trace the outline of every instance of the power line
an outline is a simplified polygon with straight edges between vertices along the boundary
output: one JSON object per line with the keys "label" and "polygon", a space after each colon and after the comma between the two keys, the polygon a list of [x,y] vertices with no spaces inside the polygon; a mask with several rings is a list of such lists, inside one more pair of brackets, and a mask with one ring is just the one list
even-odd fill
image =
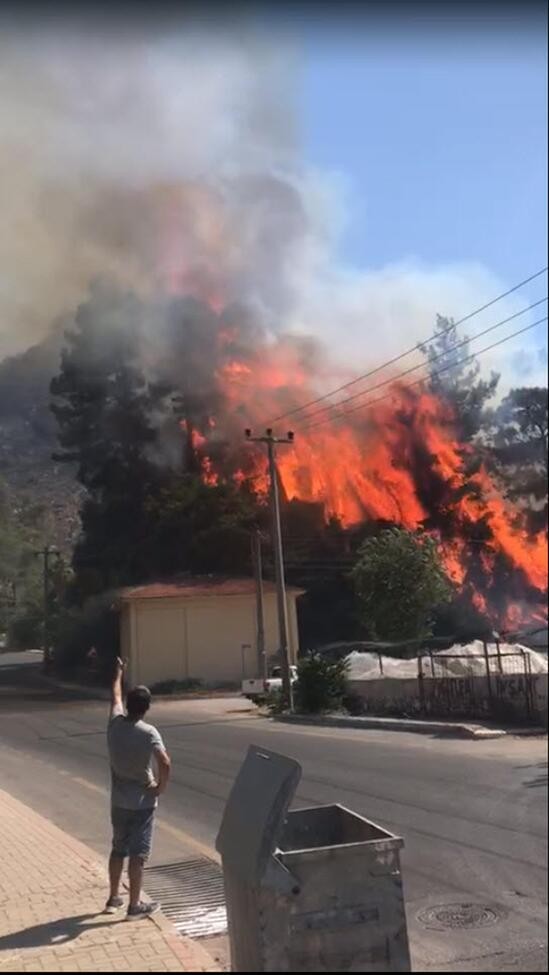
{"label": "power line", "polygon": [[[462,365],[520,335],[528,331],[547,320],[548,316],[546,316],[526,326],[462,359],[452,363],[430,374],[429,378],[433,378],[457,366]],[[391,397],[395,394],[391,391],[371,400],[369,400],[341,413],[341,415],[332,417],[325,417],[311,424],[306,425],[300,429],[304,431],[308,430],[332,421],[336,422],[361,409],[366,408],[386,399]],[[407,390],[423,383],[427,377],[420,377],[419,379],[403,386],[403,390]]]}
{"label": "power line", "polygon": [[[432,373],[430,378],[433,378],[444,373],[458,365],[462,365],[520,335],[530,330],[536,326],[548,320],[548,316],[546,316],[526,326],[462,359],[452,363]],[[395,394],[391,391],[376,398],[359,404],[337,416],[330,417],[326,417],[311,424],[306,425],[300,428],[303,432],[317,427],[330,422],[337,422],[358,411],[364,409],[393,396]],[[402,388],[405,391],[423,383],[426,377],[422,377],[409,384],[405,384]]]}
{"label": "power line", "polygon": [[273,424],[281,420],[295,415],[337,394],[378,373],[384,369],[400,361],[415,351],[420,350],[431,343],[434,338],[441,337],[506,297],[520,289],[546,272],[549,268],[546,266],[520,282],[505,292],[498,295],[480,307],[471,312],[427,340],[413,346],[389,360],[333,390],[305,403],[298,407],[274,417],[269,423]]}
{"label": "power line", "polygon": [[[466,337],[457,343],[448,350],[444,350],[431,358],[430,363],[423,362],[415,365],[393,377],[388,378],[349,397],[336,403],[325,405],[309,414],[306,419],[312,419],[316,416],[334,410],[381,388],[397,382],[404,377],[420,369],[427,368],[430,364],[451,354],[470,343],[499,328],[543,303],[548,300],[547,296],[508,317],[490,326],[471,337]],[[450,365],[455,366],[456,362]]]}

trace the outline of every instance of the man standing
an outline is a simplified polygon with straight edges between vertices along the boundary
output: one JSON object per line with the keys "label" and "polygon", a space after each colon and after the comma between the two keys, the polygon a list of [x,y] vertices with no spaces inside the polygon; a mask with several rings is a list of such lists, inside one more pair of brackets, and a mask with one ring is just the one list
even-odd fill
{"label": "man standing", "polygon": [[125,857],[129,857],[129,877],[130,897],[126,920],[139,920],[150,916],[159,909],[159,904],[141,902],[143,869],[151,850],[154,817],[159,795],[165,791],[169,779],[171,763],[158,730],[143,720],[151,705],[151,694],[147,687],[139,686],[128,692],[125,712],[123,701],[123,683],[124,663],[118,658],[112,686],[111,709],[107,735],[112,781],[111,811],[113,831],[113,844],[109,862],[110,894],[105,909],[107,913],[114,913],[124,905],[119,891]]}

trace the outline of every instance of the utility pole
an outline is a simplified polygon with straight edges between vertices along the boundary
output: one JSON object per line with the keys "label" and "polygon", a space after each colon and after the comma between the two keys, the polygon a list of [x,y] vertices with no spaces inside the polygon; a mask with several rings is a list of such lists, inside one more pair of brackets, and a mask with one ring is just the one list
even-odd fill
{"label": "utility pole", "polygon": [[266,444],[270,478],[270,494],[272,521],[273,542],[279,630],[279,639],[283,685],[283,689],[291,711],[293,710],[293,691],[291,677],[289,654],[287,605],[286,598],[280,510],[279,488],[275,449],[278,444],[291,444],[295,441],[293,432],[289,431],[286,437],[274,437],[272,428],[268,428],[263,437],[253,437],[250,428],[245,431],[246,439],[250,442]]}
{"label": "utility pole", "polygon": [[256,591],[256,643],[258,666],[258,674],[263,674],[264,679],[268,678],[267,656],[265,644],[263,591],[262,565],[261,534],[258,528],[253,532],[251,540],[252,544],[252,563],[254,572]]}
{"label": "utility pole", "polygon": [[50,575],[51,571],[50,562],[50,556],[55,555],[59,558],[60,553],[54,546],[46,545],[43,549],[36,551],[35,555],[43,559],[43,608],[44,616],[43,639],[43,667],[46,672],[49,670],[51,662],[50,651],[49,610],[50,584]]}

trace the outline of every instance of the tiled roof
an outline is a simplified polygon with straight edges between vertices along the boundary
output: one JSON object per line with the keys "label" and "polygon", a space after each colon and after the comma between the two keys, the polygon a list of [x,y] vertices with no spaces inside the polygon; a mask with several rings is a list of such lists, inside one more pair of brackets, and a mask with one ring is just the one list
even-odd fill
{"label": "tiled roof", "polygon": [[[243,578],[229,579],[222,579],[210,577],[198,577],[172,582],[159,582],[121,589],[118,596],[124,601],[147,599],[186,598],[199,598],[218,596],[232,596],[255,595],[255,580]],[[277,592],[274,583],[268,581],[263,581],[263,589],[265,594]],[[290,586],[286,588],[289,594],[299,595],[304,591]]]}

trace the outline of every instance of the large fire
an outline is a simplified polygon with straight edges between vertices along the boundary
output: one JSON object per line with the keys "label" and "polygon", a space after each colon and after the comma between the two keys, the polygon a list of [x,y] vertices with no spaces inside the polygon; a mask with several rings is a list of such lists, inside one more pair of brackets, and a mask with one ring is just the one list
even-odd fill
{"label": "large fire", "polygon": [[[527,532],[522,511],[506,499],[484,465],[475,464],[471,449],[458,441],[452,409],[445,401],[417,386],[413,388],[395,381],[387,397],[346,417],[343,406],[332,412],[330,422],[310,422],[306,411],[279,422],[277,434],[294,426],[295,444],[278,449],[278,465],[285,498],[323,504],[326,519],[336,517],[345,528],[373,519],[414,529],[425,528],[437,537],[449,576],[459,588],[468,588],[476,605],[501,627],[509,628],[545,617],[544,595],[547,589],[547,541],[545,531],[533,536]],[[205,480],[211,484],[230,476],[238,483],[247,478],[261,497],[268,492],[267,460],[263,450],[244,444],[244,428],[253,425],[260,434],[271,418],[288,413],[313,398],[324,368],[305,343],[284,336],[273,343],[261,338],[245,346],[234,327],[219,327],[215,379],[224,407],[192,436]]]}

